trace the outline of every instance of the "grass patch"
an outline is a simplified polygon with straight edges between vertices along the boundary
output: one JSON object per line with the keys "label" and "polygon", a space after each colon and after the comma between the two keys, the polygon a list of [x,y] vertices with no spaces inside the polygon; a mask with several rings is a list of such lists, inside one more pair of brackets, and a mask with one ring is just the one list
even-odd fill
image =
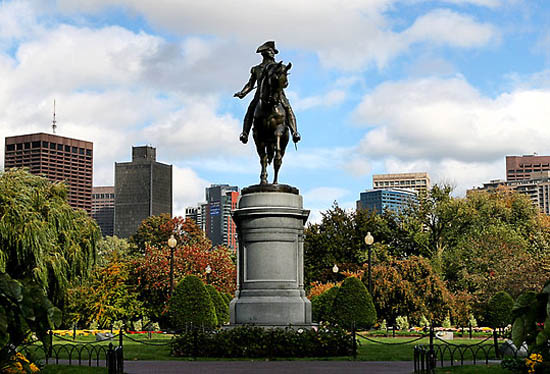
{"label": "grass patch", "polygon": [[46,374],[107,374],[108,372],[107,368],[103,367],[96,367],[78,366],[56,365],[48,365],[43,369],[42,368],[41,373]]}
{"label": "grass patch", "polygon": [[466,366],[461,366],[438,368],[436,370],[436,374],[510,374],[510,372],[503,368],[498,365],[488,365],[490,366],[482,365],[470,365]]}
{"label": "grass patch", "polygon": [[[170,355],[171,349],[170,345],[145,345],[148,344],[162,344],[167,343],[173,338],[169,334],[154,334],[152,339],[148,339],[146,335],[130,335],[137,343],[124,336],[123,344],[125,360],[193,360],[189,358],[175,358]],[[425,338],[415,342],[401,345],[390,345],[374,343],[358,337],[358,351],[357,360],[368,361],[412,361],[414,346],[420,344],[429,344],[429,339]],[[58,351],[61,344],[68,348],[60,350],[59,359],[69,359],[68,351],[73,343],[54,338],[54,345]],[[369,337],[377,341],[391,344],[405,342],[414,339],[410,337]],[[351,356],[342,356],[338,357],[308,358],[288,358],[292,360],[352,360]],[[459,339],[453,339],[452,344],[466,344],[470,345],[480,343],[480,339]],[[95,342],[95,336],[79,336],[76,342],[83,343]],[[40,350],[36,350],[36,354],[32,358],[43,359],[45,354]],[[472,361],[472,356],[471,352],[465,352],[464,361]],[[87,363],[89,356],[84,349],[82,353],[82,361]],[[94,346],[98,345],[107,347],[110,342],[102,342],[88,346]],[[484,354],[480,353],[477,358],[480,362],[485,360]],[[72,361],[78,360],[78,353],[73,352]],[[114,346],[118,346],[118,338],[111,340]],[[444,359],[450,361],[450,354],[446,351]],[[460,360],[459,353],[455,353],[454,360]],[[213,358],[205,359],[197,358],[201,360],[222,360]],[[100,359],[104,360],[104,354],[100,354]],[[223,359],[227,360],[244,360],[242,359]],[[494,359],[493,354],[488,359]],[[280,361],[285,358],[275,358]],[[490,344],[490,340],[483,344]],[[142,344],[137,342],[147,343]]]}

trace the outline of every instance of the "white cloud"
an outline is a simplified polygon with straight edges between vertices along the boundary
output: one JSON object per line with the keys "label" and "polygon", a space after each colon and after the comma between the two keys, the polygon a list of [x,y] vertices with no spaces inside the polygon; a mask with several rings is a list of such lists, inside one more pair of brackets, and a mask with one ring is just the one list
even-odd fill
{"label": "white cloud", "polygon": [[323,95],[319,95],[306,97],[301,98],[295,93],[289,91],[288,96],[292,104],[295,111],[307,110],[318,107],[329,107],[337,105],[341,103],[345,100],[347,96],[345,90],[335,89],[330,91]]}
{"label": "white cloud", "polygon": [[[478,23],[469,16],[449,11],[434,12],[419,18],[410,28],[398,33],[391,30],[392,22],[385,13],[399,1],[395,0],[346,1],[336,0],[317,1],[313,0],[302,1],[282,0],[267,4],[253,0],[222,1],[218,0],[152,2],[143,0],[103,1],[91,0],[75,2],[64,0],[58,2],[59,7],[69,12],[83,11],[98,12],[108,6],[123,6],[137,12],[159,27],[184,35],[208,35],[241,42],[251,49],[264,40],[274,39],[286,48],[300,49],[317,53],[322,63],[328,67],[349,70],[362,69],[374,63],[381,68],[389,61],[407,50],[412,43],[429,42],[460,47],[477,47],[493,39],[495,30],[492,26]],[[489,6],[496,2],[489,0],[469,0],[473,4]],[[430,22],[435,22],[435,29],[431,30],[425,26]],[[193,46],[203,53],[200,44]]]}
{"label": "white cloud", "polygon": [[311,205],[319,205],[320,202],[322,206],[323,205],[331,205],[336,199],[336,201],[349,194],[349,191],[345,189],[336,187],[318,187],[308,191],[303,194],[304,200],[306,206]]}
{"label": "white cloud", "polygon": [[403,34],[409,45],[418,42],[424,42],[429,41],[436,45],[447,45],[464,48],[471,47],[479,47],[484,45],[497,38],[498,33],[492,25],[479,23],[467,15],[457,13],[447,9],[436,9],[418,18],[410,28],[403,32]]}
{"label": "white cloud", "polygon": [[210,183],[198,176],[192,169],[179,167],[174,165],[173,168],[173,216],[185,216],[185,208],[188,207],[197,205],[197,203],[205,200],[205,189]]}
{"label": "white cloud", "polygon": [[462,190],[469,188],[468,184],[479,184],[487,180],[501,177],[503,172],[502,161],[505,155],[523,154],[536,152],[544,153],[550,140],[550,129],[547,122],[550,117],[550,90],[522,88],[501,94],[494,98],[484,96],[461,77],[449,79],[432,78],[380,84],[371,94],[365,96],[355,113],[357,120],[373,128],[361,140],[359,147],[364,156],[373,159],[386,159],[388,171],[401,172],[427,169],[444,179],[445,175],[456,180]]}
{"label": "white cloud", "polygon": [[238,139],[241,128],[240,121],[229,115],[217,115],[212,111],[212,107],[217,107],[212,103],[189,102],[183,109],[171,113],[167,116],[159,119],[153,124],[144,129],[143,137],[168,150],[170,155],[186,158],[202,156],[209,154],[217,156],[228,155],[241,155],[245,152]]}

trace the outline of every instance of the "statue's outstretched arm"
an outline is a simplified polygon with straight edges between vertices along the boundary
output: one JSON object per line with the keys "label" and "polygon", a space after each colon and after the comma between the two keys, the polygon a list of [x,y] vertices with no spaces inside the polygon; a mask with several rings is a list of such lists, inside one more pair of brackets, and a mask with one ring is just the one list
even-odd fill
{"label": "statue's outstretched arm", "polygon": [[234,94],[234,97],[237,97],[241,99],[243,98],[250,92],[255,88],[254,86],[256,82],[256,78],[254,73],[251,70],[251,75],[249,80],[245,85],[242,90]]}

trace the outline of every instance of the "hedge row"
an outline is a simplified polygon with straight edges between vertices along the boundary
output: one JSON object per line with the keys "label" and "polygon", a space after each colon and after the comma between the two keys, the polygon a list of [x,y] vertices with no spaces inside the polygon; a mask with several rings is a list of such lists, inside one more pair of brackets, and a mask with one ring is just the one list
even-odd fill
{"label": "hedge row", "polygon": [[344,329],[336,327],[320,327],[316,330],[312,329],[295,329],[291,328],[279,329],[267,329],[251,326],[243,326],[231,329],[206,331],[200,330],[188,331],[179,335],[173,345],[173,355],[180,357],[215,357],[238,358],[295,357],[323,357],[352,355],[352,338]]}

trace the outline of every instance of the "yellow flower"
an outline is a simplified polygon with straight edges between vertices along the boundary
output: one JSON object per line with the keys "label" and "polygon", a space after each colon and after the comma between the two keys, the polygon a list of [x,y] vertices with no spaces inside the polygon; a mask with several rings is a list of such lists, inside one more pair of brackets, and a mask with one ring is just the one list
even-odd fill
{"label": "yellow flower", "polygon": [[16,362],[14,366],[17,370],[21,371],[23,370],[23,366],[20,362]]}
{"label": "yellow flower", "polygon": [[16,355],[16,357],[17,359],[22,361],[26,363],[29,363],[30,362],[24,355],[19,352]]}
{"label": "yellow flower", "polygon": [[32,373],[35,373],[40,372],[40,369],[33,363],[32,362],[29,366],[30,368]]}

